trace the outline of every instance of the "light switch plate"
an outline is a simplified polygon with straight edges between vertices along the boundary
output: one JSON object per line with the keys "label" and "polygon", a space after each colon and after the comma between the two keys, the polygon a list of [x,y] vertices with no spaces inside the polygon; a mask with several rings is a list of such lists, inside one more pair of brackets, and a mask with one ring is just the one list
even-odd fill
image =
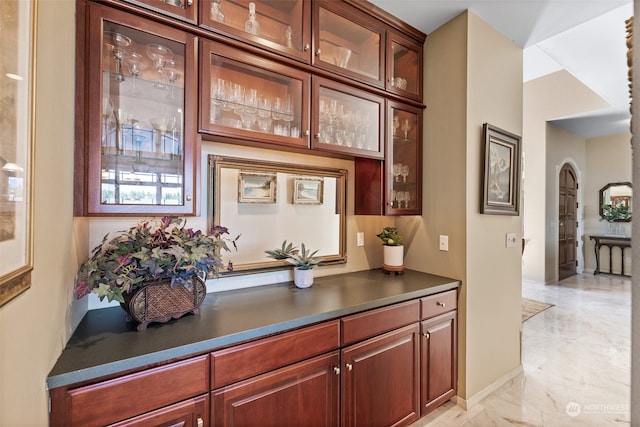
{"label": "light switch plate", "polygon": [[448,251],[448,235],[440,235],[439,238],[439,249],[442,251]]}
{"label": "light switch plate", "polygon": [[511,247],[515,247],[517,246],[516,237],[516,233],[506,233],[506,247],[510,248]]}
{"label": "light switch plate", "polygon": [[360,247],[364,246],[364,233],[362,232],[357,232],[357,246]]}

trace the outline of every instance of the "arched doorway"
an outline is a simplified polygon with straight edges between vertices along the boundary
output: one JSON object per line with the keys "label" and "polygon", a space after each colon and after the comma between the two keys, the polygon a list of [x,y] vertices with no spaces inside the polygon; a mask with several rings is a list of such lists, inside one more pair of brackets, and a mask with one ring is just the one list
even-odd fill
{"label": "arched doorway", "polygon": [[578,184],[574,168],[570,164],[565,163],[560,171],[559,180],[559,199],[558,236],[558,278],[561,280],[576,274],[577,260],[577,242],[576,238],[577,232],[577,194]]}

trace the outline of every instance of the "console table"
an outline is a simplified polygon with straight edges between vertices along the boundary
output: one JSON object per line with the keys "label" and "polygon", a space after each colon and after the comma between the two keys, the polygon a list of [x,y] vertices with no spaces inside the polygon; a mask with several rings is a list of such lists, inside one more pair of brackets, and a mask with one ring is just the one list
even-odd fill
{"label": "console table", "polygon": [[[627,248],[631,248],[631,237],[622,237],[599,235],[593,235],[589,238],[595,241],[594,252],[595,250],[596,268],[594,271],[594,275],[601,273],[600,268],[600,249],[603,247],[607,247],[609,251],[609,270],[608,274],[625,275],[624,264],[624,250]],[[612,264],[612,248],[619,247],[620,248],[621,254],[621,273],[613,273]]]}

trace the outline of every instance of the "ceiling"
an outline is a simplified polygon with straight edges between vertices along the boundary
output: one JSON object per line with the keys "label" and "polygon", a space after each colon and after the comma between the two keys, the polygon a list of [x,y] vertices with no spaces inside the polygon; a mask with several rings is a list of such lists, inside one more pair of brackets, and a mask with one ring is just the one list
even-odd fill
{"label": "ceiling", "polygon": [[563,69],[566,70],[607,101],[612,106],[604,110],[586,112],[578,116],[554,118],[553,122],[582,137],[589,138],[629,131],[629,117],[628,70],[626,60],[626,39],[625,20],[633,15],[633,0],[368,0],[372,3],[428,34],[467,9],[523,48],[523,82]]}

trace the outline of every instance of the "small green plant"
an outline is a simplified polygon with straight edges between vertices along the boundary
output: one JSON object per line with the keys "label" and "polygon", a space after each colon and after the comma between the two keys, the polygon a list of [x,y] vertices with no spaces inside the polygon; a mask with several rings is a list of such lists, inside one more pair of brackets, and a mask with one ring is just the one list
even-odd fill
{"label": "small green plant", "polygon": [[376,236],[382,240],[383,245],[390,246],[397,246],[402,245],[403,240],[403,236],[399,234],[397,228],[393,227],[385,227],[382,232],[376,235]]}
{"label": "small green plant", "polygon": [[277,248],[272,250],[266,250],[265,253],[270,257],[277,260],[285,260],[289,258],[293,255],[298,253],[300,251],[292,243],[288,243],[285,239],[282,244],[281,248]]}
{"label": "small green plant", "polygon": [[604,220],[608,222],[613,222],[619,220],[628,220],[631,216],[630,207],[620,202],[616,207],[611,204],[602,204],[602,215],[600,221]]}
{"label": "small green plant", "polygon": [[271,258],[279,260],[284,260],[301,270],[306,270],[311,269],[322,261],[322,257],[318,257],[314,256],[319,250],[312,251],[307,249],[304,243],[301,243],[301,248],[299,249],[295,247],[292,243],[289,243],[285,240],[280,248],[264,251]]}

